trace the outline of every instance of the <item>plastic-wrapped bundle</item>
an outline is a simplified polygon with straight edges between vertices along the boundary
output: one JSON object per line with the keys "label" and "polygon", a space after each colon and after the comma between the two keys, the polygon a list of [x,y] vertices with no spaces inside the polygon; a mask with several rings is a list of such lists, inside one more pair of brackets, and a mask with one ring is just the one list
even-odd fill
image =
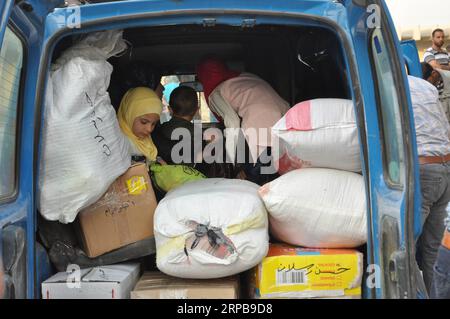
{"label": "plastic-wrapped bundle", "polygon": [[280,121],[272,127],[272,145],[280,145],[273,153],[276,166],[280,174],[296,169],[308,167],[340,169],[346,171],[361,172],[360,149],[357,126],[355,119],[353,101],[341,99],[317,99],[300,103],[291,108]]}
{"label": "plastic-wrapped bundle", "polygon": [[174,277],[204,279],[225,277],[245,271],[255,266],[266,256],[268,249],[268,227],[267,212],[258,194],[258,185],[242,180],[236,180],[215,178],[191,182],[183,185],[168,193],[158,206],[154,217],[155,238],[157,250],[157,266],[163,272]]}
{"label": "plastic-wrapped bundle", "polygon": [[286,243],[314,248],[348,248],[360,246],[367,241],[366,196],[363,176],[350,172],[328,169],[309,168],[292,171],[265,185],[259,191],[269,213],[270,227],[271,234]]}
{"label": "plastic-wrapped bundle", "polygon": [[63,223],[69,223],[73,221],[80,210],[97,201],[105,192],[113,181],[127,170],[131,163],[129,143],[121,131],[107,91],[112,70],[112,66],[107,62],[108,58],[122,51],[126,48],[121,31],[105,31],[91,34],[63,53],[52,67],[46,93],[42,153],[39,182],[38,206],[41,213],[47,220],[58,220]]}

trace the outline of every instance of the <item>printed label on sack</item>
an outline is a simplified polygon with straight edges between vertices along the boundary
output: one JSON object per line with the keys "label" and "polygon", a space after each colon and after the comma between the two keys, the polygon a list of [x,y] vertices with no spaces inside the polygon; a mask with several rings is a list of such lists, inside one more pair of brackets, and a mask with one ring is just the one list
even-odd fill
{"label": "printed label on sack", "polygon": [[145,178],[142,176],[134,176],[129,179],[126,182],[128,193],[132,195],[140,195],[146,191],[147,189]]}

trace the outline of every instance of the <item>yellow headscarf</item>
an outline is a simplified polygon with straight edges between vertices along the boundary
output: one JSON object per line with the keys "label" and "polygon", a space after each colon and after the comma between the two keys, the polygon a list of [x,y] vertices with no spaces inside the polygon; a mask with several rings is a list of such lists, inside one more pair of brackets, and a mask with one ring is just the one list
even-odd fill
{"label": "yellow headscarf", "polygon": [[155,114],[160,115],[162,111],[162,105],[161,101],[153,90],[145,87],[138,87],[133,89],[128,90],[122,99],[118,112],[118,119],[120,127],[124,133],[134,144],[141,153],[150,161],[154,161],[157,156],[157,149],[150,136],[141,140],[133,134],[132,130],[133,122],[138,117],[147,114]]}

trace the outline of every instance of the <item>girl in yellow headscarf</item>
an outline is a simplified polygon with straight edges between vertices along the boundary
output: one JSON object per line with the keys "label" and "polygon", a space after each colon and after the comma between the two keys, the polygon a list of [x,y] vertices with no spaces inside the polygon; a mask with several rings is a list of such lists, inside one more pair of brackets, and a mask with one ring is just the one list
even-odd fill
{"label": "girl in yellow headscarf", "polygon": [[133,148],[133,155],[144,155],[148,163],[155,162],[157,155],[157,149],[152,140],[150,135],[159,121],[160,115],[162,111],[162,102],[154,91],[146,87],[137,87],[128,91],[123,97],[117,114],[119,123],[123,133],[127,136],[131,143]]}

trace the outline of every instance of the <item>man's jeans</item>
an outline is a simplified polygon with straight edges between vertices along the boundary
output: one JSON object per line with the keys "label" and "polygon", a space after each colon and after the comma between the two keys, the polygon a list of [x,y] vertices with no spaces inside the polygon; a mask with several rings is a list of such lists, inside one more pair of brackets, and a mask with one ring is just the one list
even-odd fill
{"label": "man's jeans", "polygon": [[423,229],[417,243],[417,258],[419,266],[423,273],[424,280],[428,293],[430,293],[433,276],[433,267],[436,260],[437,254],[445,228],[445,219],[447,215],[446,209],[447,205],[450,200],[450,162],[443,164],[424,164],[420,165],[420,176],[422,199],[422,206],[421,208]]}
{"label": "man's jeans", "polygon": [[449,122],[450,124],[450,97],[445,97],[447,98],[440,98],[440,101],[443,108],[445,112],[447,119]]}
{"label": "man's jeans", "polygon": [[450,299],[450,249],[443,246],[440,246],[437,259],[435,266],[434,278],[431,292],[430,297],[434,299]]}

